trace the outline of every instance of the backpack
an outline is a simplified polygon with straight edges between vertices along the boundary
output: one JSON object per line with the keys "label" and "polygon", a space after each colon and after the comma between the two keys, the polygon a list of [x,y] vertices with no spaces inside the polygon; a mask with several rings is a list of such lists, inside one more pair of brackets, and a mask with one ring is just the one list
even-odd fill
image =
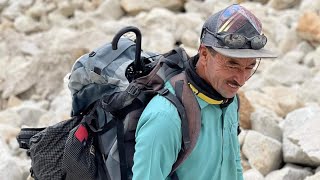
{"label": "backpack", "polygon": [[[171,175],[173,179],[177,179],[175,171],[191,152],[195,145],[201,126],[201,120],[200,109],[192,91],[188,87],[184,73],[185,64],[189,57],[182,48],[176,48],[163,55],[141,51],[141,32],[135,27],[129,26],[121,30],[116,34],[111,43],[106,44],[89,53],[82,56],[73,65],[69,79],[69,86],[72,96],[72,118],[45,128],[22,128],[17,137],[20,147],[27,150],[27,154],[31,159],[31,175],[36,179],[62,179],[73,180],[77,179],[98,180],[102,179],[113,180],[124,180],[132,178],[132,171],[135,140],[135,131],[140,115],[152,97],[158,94],[166,98],[176,106],[182,122],[182,148],[177,160],[173,165]],[[131,31],[136,34],[136,42],[120,36]],[[176,96],[169,92],[163,85],[168,81],[174,86]]]}

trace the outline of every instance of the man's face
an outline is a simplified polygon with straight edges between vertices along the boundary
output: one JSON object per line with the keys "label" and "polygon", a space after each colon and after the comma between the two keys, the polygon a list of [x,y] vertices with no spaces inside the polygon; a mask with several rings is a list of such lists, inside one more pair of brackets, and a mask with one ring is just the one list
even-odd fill
{"label": "man's face", "polygon": [[240,59],[227,57],[217,53],[214,56],[208,49],[208,55],[205,67],[204,66],[205,72],[205,80],[218,92],[225,98],[231,98],[235,96],[240,87],[244,85],[245,83],[253,73],[256,62],[256,58],[244,58]]}

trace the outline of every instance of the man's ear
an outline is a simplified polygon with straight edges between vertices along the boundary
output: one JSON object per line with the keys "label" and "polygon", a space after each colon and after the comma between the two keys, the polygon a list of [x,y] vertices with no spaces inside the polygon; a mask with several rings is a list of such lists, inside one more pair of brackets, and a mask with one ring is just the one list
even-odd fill
{"label": "man's ear", "polygon": [[206,48],[202,43],[199,48],[199,60],[198,62],[204,65],[205,65],[209,58],[209,53],[207,48]]}

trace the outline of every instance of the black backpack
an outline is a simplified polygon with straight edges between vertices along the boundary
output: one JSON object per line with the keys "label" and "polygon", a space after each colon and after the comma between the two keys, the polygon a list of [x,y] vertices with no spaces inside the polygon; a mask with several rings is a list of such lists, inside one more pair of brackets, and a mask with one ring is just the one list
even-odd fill
{"label": "black backpack", "polygon": [[[177,177],[174,172],[187,157],[195,146],[201,125],[200,109],[193,93],[187,85],[184,73],[186,62],[189,58],[182,48],[176,48],[163,55],[141,51],[141,32],[135,27],[126,27],[118,32],[111,43],[106,44],[91,52],[82,56],[75,63],[70,74],[69,88],[72,94],[72,118],[45,128],[23,128],[17,137],[21,148],[27,149],[27,153],[31,159],[31,174],[36,179],[61,179],[76,180],[80,179],[93,180],[124,180],[132,178],[132,171],[135,140],[135,130],[140,116],[147,103],[157,94],[162,95],[176,106],[182,121],[182,133],[183,140],[182,149],[172,169],[171,175],[173,179]],[[171,83],[175,90],[176,96],[169,92],[163,85],[167,80]],[[121,36],[130,31],[136,33],[136,42]]]}

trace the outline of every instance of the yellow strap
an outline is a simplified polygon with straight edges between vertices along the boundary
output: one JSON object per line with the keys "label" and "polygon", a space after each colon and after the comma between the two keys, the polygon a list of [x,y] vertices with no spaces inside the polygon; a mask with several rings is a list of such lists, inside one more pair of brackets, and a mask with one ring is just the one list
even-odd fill
{"label": "yellow strap", "polygon": [[223,100],[218,101],[218,100],[213,99],[198,91],[192,84],[188,83],[188,84],[193,92],[200,98],[209,104],[222,104],[223,102]]}

